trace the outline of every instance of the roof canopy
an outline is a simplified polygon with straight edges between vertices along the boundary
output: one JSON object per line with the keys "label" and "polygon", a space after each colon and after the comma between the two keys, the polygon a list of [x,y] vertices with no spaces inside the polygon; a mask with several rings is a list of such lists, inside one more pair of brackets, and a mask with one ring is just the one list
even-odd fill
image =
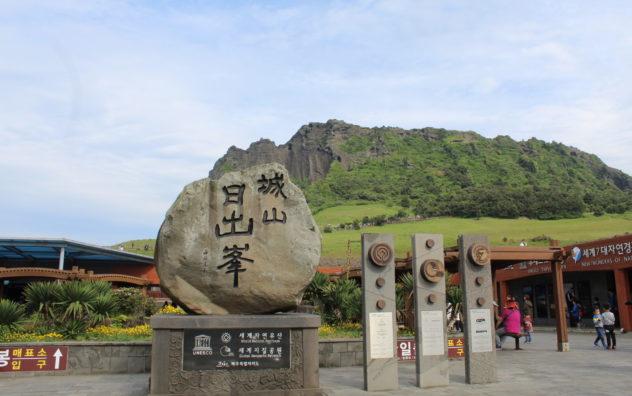
{"label": "roof canopy", "polygon": [[31,238],[0,238],[0,260],[33,261],[58,261],[63,247],[65,259],[72,259],[75,263],[79,264],[83,262],[107,262],[149,264],[153,264],[153,258],[146,256],[130,253],[113,249],[65,239]]}

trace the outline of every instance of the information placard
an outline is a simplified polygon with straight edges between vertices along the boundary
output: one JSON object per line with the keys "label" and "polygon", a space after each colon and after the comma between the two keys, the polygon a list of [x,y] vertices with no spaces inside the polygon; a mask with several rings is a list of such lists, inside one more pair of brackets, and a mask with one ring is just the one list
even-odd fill
{"label": "information placard", "polygon": [[217,329],[185,330],[183,345],[183,370],[199,370],[222,369],[226,370],[243,369],[290,368],[290,329],[279,329],[267,328],[265,329]]}
{"label": "information placard", "polygon": [[444,329],[443,325],[445,313],[439,310],[432,311],[421,311],[421,327],[422,349],[422,356],[444,355],[445,347]]}
{"label": "information placard", "polygon": [[470,313],[468,320],[470,326],[472,345],[472,353],[481,352],[491,352],[493,347],[492,342],[492,330],[490,309],[470,309],[469,313]]}
{"label": "information placard", "polygon": [[390,358],[394,358],[393,317],[393,312],[378,312],[369,314],[370,342],[370,359]]}

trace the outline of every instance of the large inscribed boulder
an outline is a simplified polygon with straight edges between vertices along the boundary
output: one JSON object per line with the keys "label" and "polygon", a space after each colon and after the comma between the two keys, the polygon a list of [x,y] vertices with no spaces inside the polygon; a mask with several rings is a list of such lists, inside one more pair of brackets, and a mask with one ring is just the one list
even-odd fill
{"label": "large inscribed boulder", "polygon": [[320,258],[321,243],[319,231],[301,190],[290,181],[286,169],[279,164],[271,163],[225,174],[217,180],[203,179],[187,185],[168,211],[157,238],[155,259],[162,289],[190,312],[208,314],[270,313],[289,310],[297,306],[305,289],[313,277]]}

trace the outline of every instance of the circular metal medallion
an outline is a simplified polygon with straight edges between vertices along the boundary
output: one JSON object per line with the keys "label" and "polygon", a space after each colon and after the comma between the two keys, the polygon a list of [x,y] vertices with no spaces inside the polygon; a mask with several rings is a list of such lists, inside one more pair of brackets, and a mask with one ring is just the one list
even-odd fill
{"label": "circular metal medallion", "polygon": [[393,251],[389,245],[385,243],[378,243],[372,245],[369,249],[368,253],[371,260],[375,265],[382,267],[386,265],[390,262],[393,257]]}
{"label": "circular metal medallion", "polygon": [[482,244],[473,244],[469,250],[469,255],[474,264],[482,266],[490,264],[490,252],[488,247]]}
{"label": "circular metal medallion", "polygon": [[380,310],[383,310],[385,307],[385,301],[382,299],[378,299],[376,303],[376,307]]}
{"label": "circular metal medallion", "polygon": [[380,277],[376,279],[376,286],[379,288],[383,287],[385,284],[385,279],[381,277]]}
{"label": "circular metal medallion", "polygon": [[421,267],[421,274],[428,282],[437,283],[443,278],[444,274],[444,265],[441,261],[434,259],[431,259],[424,261]]}

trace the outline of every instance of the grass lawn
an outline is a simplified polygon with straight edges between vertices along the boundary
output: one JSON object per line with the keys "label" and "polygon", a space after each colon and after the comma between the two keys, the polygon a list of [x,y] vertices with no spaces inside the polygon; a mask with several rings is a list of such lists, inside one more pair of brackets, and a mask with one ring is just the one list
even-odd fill
{"label": "grass lawn", "polygon": [[371,217],[380,215],[393,216],[402,208],[398,206],[387,206],[383,204],[365,204],[359,203],[355,204],[343,205],[325,209],[319,212],[314,215],[315,220],[322,231],[323,227],[327,225],[335,226],[339,224],[349,223],[355,220],[361,220],[364,216]]}
{"label": "grass lawn", "polygon": [[[588,214],[578,219],[547,220],[482,218],[478,219],[469,219],[445,217],[413,222],[362,228],[358,230],[342,230],[329,233],[322,233],[323,244],[322,257],[328,259],[345,259],[347,255],[347,245],[350,240],[352,257],[360,257],[360,234],[365,233],[391,233],[395,235],[396,257],[404,257],[411,249],[410,236],[415,233],[433,233],[444,234],[444,246],[455,246],[458,235],[466,233],[488,234],[492,245],[516,245],[523,239],[528,241],[529,246],[540,245],[545,246],[549,243],[545,241],[533,242],[529,239],[543,235],[560,241],[562,246],[578,242],[610,237],[632,231],[632,211],[624,214],[608,214],[598,217]],[[368,204],[366,205],[346,205],[325,209],[314,216],[322,231],[324,225],[344,223],[367,216],[371,217],[382,214],[392,215],[402,208],[396,206],[390,207],[379,204]],[[124,242],[125,251],[153,256],[155,239],[145,239]],[[144,245],[149,245],[149,249],[145,252]]]}
{"label": "grass lawn", "polygon": [[578,242],[610,237],[614,235],[632,231],[632,211],[623,214],[596,216],[589,215],[576,219],[548,220],[482,218],[478,219],[446,218],[434,218],[429,220],[397,224],[390,224],[379,227],[369,227],[358,230],[343,230],[330,233],[323,233],[323,244],[322,257],[344,259],[347,254],[347,243],[351,240],[351,257],[360,257],[360,234],[365,233],[394,233],[397,257],[402,257],[411,251],[411,235],[415,233],[436,233],[444,235],[444,246],[456,246],[458,235],[468,233],[487,234],[492,244],[497,245],[516,245],[523,239],[528,241],[529,246],[540,245],[546,246],[549,242],[529,242],[531,238],[543,235],[559,240],[562,246]]}

